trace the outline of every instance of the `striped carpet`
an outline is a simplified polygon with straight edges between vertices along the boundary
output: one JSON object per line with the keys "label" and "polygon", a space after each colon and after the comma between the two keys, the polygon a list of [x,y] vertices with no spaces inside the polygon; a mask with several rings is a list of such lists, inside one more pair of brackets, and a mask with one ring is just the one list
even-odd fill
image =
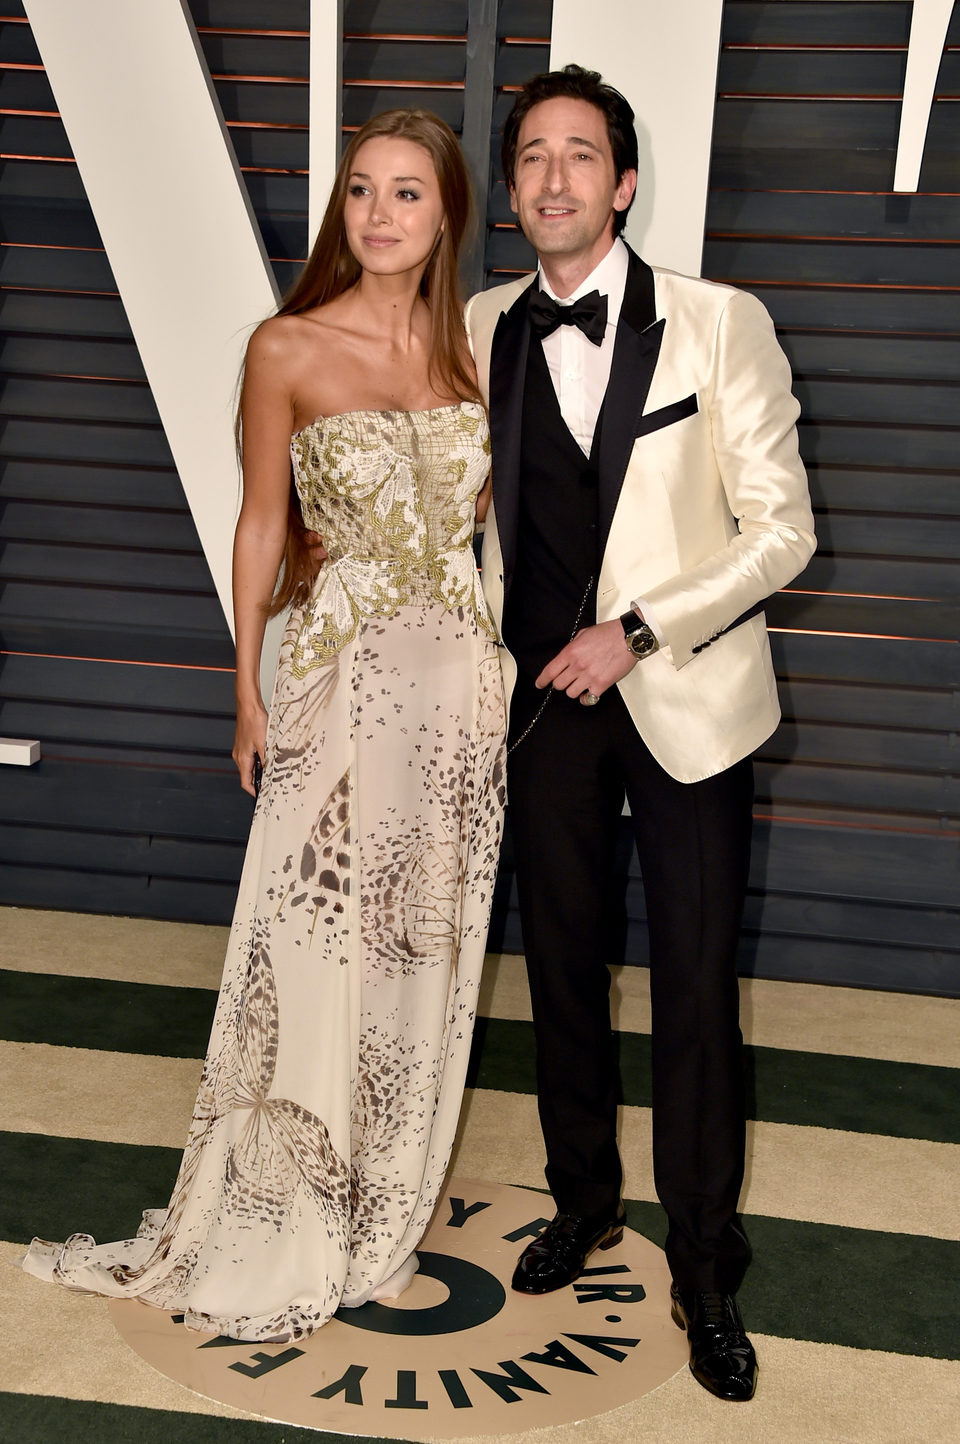
{"label": "striped carpet", "polygon": [[[761,1362],[761,1388],[750,1406],[722,1405],[696,1386],[685,1370],[638,1403],[577,1425],[512,1436],[521,1444],[630,1444],[634,1441],[775,1441],[954,1441],[960,1439],[960,1001],[755,981],[743,985],[750,1099],[749,1165],[743,1207],[756,1256],[740,1298]],[[0,1261],[7,1266],[33,1234],[57,1239],[78,1228],[111,1239],[133,1232],[143,1207],[165,1203],[189,1119],[224,948],[224,929],[147,921],[0,909]],[[66,1295],[4,1266],[1,1278],[0,1441],[58,1441],[292,1444],[318,1435],[252,1418],[194,1395],[154,1372],[118,1339],[101,1300]],[[529,1006],[519,958],[489,958],[470,1082],[453,1168],[462,1176],[542,1188],[542,1153],[535,1110]],[[613,983],[624,1098],[622,1138],[630,1223],[659,1243],[664,1231],[650,1169],[649,1022],[643,970],[622,969]]]}

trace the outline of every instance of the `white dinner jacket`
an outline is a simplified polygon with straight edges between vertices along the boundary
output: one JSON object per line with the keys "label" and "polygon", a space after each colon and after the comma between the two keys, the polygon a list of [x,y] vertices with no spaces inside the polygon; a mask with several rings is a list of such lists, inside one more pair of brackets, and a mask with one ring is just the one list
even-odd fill
{"label": "white dinner jacket", "polygon": [[[596,621],[615,619],[639,596],[649,602],[666,642],[657,653],[639,662],[618,685],[635,725],[660,765],[679,781],[694,782],[724,769],[754,750],[775,728],[781,715],[763,613],[732,625],[800,573],[816,547],[806,476],[798,454],[796,424],[799,407],[790,390],[790,371],[765,308],[750,293],[647,266],[633,251],[616,338],[599,448],[599,525],[602,550]],[[519,487],[519,451],[524,379],[530,338],[526,291],[535,278],[530,276],[473,296],[465,311],[466,327],[491,421],[493,497],[486,524],[482,559],[483,587],[498,629],[515,565]],[[503,648],[504,678],[508,701],[516,676],[516,664]]]}

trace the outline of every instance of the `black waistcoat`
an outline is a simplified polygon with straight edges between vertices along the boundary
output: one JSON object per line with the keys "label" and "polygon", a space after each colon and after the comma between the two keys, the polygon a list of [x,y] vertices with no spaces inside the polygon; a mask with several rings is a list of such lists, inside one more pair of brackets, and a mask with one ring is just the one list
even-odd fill
{"label": "black waistcoat", "polygon": [[519,474],[519,502],[516,563],[503,621],[503,639],[517,661],[521,673],[534,679],[546,663],[571,639],[582,606],[581,626],[595,621],[598,566],[598,453],[603,411],[597,421],[590,458],[585,457],[563,419],[540,341],[531,339],[525,378]]}

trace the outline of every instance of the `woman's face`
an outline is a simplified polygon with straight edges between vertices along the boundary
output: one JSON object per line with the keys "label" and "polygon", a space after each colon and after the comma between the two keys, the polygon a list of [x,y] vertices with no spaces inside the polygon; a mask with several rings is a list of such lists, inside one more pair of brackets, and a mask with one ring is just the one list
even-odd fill
{"label": "woman's face", "polygon": [[378,275],[397,275],[425,267],[442,229],[444,214],[437,177],[431,155],[420,145],[401,137],[377,137],[364,142],[356,153],[344,207],[344,222],[349,248],[363,269]]}

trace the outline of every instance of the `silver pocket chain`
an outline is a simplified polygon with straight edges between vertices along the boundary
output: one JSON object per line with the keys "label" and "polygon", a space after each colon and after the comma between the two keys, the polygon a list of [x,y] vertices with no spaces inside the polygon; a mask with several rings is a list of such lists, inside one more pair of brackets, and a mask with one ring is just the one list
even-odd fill
{"label": "silver pocket chain", "polygon": [[[526,728],[507,750],[508,757],[528,737],[543,714],[554,693],[555,689],[551,686],[545,690],[544,697],[536,713]],[[589,580],[580,605],[569,640],[571,641],[576,637],[594,582],[592,575]]]}

